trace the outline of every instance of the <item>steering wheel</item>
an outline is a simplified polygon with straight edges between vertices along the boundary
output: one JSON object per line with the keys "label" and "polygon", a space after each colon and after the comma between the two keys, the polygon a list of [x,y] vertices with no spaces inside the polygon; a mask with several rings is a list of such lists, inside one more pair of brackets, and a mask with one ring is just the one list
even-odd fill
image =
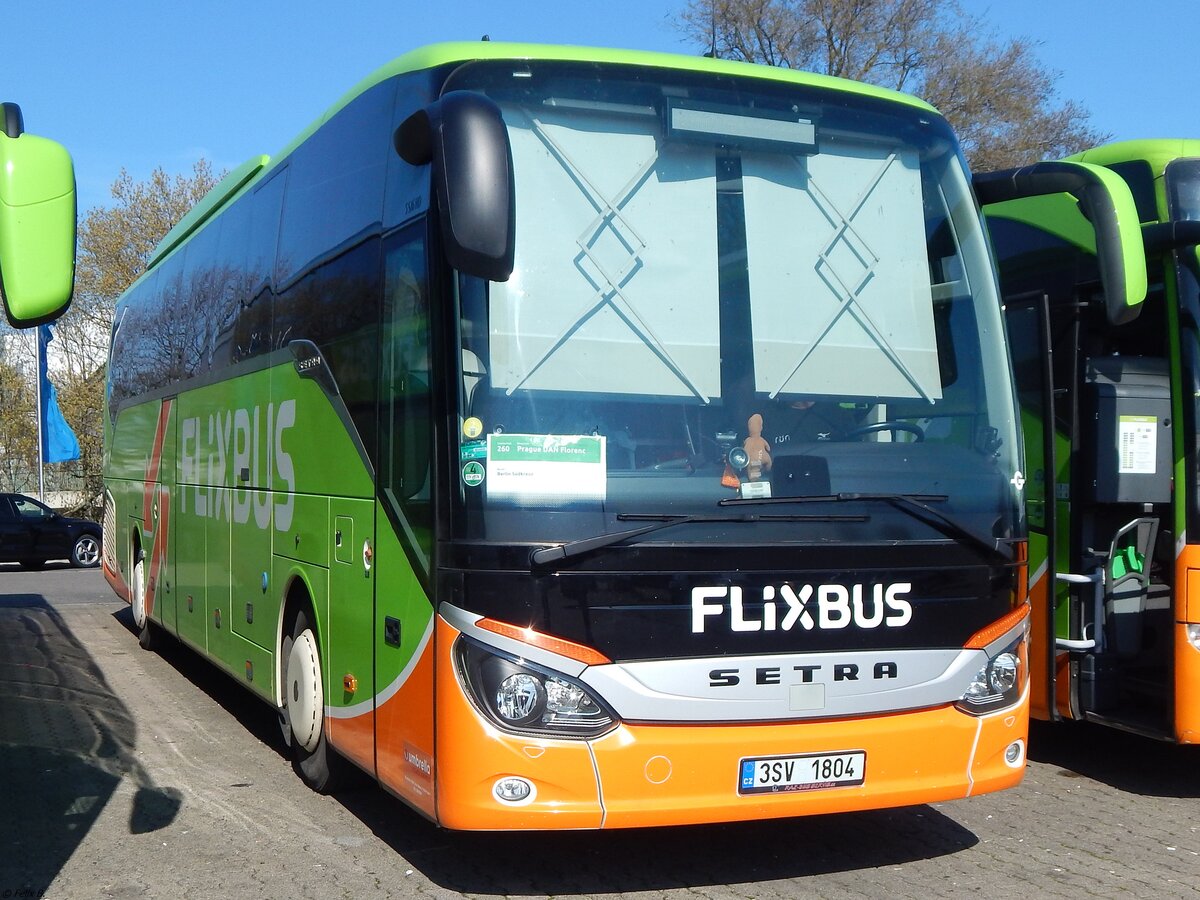
{"label": "steering wheel", "polygon": [[864,425],[853,429],[845,433],[843,437],[848,440],[869,434],[887,431],[892,433],[905,432],[914,435],[917,442],[923,442],[925,438],[925,433],[919,426],[905,422],[888,420]]}

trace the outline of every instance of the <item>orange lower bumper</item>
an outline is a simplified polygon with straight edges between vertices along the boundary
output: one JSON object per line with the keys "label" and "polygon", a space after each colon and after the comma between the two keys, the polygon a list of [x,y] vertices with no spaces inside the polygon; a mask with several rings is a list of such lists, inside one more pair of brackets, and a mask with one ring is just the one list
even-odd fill
{"label": "orange lower bumper", "polygon": [[[502,733],[479,714],[460,689],[450,657],[454,629],[438,621],[437,820],[444,826],[458,829],[503,830],[660,826],[786,817],[927,803],[1003,789],[1019,783],[1024,771],[1024,752],[1016,768],[1005,763],[1004,752],[1011,743],[1028,738],[1028,691],[1017,708],[982,718],[961,713],[951,706],[850,720],[744,725],[624,725],[591,742],[528,738]],[[741,796],[736,792],[741,758],[862,749],[867,755],[863,785],[781,794]],[[521,776],[534,786],[534,798],[520,805],[497,800],[492,791],[497,781],[508,776]]]}

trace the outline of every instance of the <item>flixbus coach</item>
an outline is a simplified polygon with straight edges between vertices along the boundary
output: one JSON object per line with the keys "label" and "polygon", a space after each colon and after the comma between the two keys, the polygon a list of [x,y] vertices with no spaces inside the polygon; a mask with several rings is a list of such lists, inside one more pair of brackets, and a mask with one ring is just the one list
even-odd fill
{"label": "flixbus coach", "polygon": [[1027,727],[1026,595],[1021,446],[994,268],[972,187],[950,128],[932,108],[910,97],[836,79],[708,59],[590,49],[475,43],[422,48],[375,72],[276,158],[256,157],[227,176],[158,246],[148,271],[117,305],[107,392],[105,571],[148,644],[160,630],[176,635],[278,709],[300,773],[315,789],[330,790],[347,759],[436,823],[462,829],[598,828],[757,819],[928,802],[1006,788],[1022,778]]}
{"label": "flixbus coach", "polygon": [[0,103],[0,293],[6,318],[13,327],[28,327],[48,322],[62,313],[70,302],[73,289],[76,233],[76,207],[74,169],[70,156],[60,143],[25,132],[23,115],[17,103]]}
{"label": "flixbus coach", "polygon": [[1070,159],[1103,166],[1127,182],[1137,203],[1150,289],[1146,303],[1117,315],[1106,315],[1089,226],[1070,198],[1060,195],[1014,201],[986,207],[1001,269],[1032,476],[1027,486],[1034,604],[1032,709],[1038,718],[1088,720],[1181,743],[1200,743],[1200,497],[1197,478],[1200,386],[1200,140],[1143,140],[1105,145]]}

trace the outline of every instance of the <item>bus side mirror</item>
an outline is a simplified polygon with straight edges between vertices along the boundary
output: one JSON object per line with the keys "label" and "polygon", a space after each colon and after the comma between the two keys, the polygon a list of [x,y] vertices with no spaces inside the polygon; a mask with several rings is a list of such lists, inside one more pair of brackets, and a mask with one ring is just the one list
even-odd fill
{"label": "bus side mirror", "polygon": [[0,139],[0,287],[6,316],[13,327],[28,327],[52,320],[65,310],[72,297],[76,238],[76,200],[73,164],[65,148],[51,140],[24,133],[19,107],[7,102],[2,108]]}
{"label": "bus side mirror", "polygon": [[453,91],[406,119],[395,132],[394,143],[399,156],[411,165],[432,164],[433,191],[436,196],[444,249],[449,263],[462,272],[495,281],[507,281],[513,270],[515,250],[515,202],[512,159],[508,135],[498,105],[484,96],[470,91]]}
{"label": "bus side mirror", "polygon": [[982,206],[1037,196],[1066,193],[1073,196],[1094,230],[1096,254],[1105,295],[1108,320],[1114,326],[1136,319],[1147,292],[1145,254],[1136,206],[1128,186],[1117,174],[1103,167],[1082,163],[1057,161],[1038,163],[1020,168],[975,175],[973,181],[977,198]]}

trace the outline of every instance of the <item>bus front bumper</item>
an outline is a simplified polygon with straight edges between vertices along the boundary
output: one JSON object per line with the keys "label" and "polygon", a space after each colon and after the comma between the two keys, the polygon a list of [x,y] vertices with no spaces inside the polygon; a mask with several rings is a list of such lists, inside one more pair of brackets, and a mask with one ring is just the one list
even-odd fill
{"label": "bus front bumper", "polygon": [[[559,740],[508,734],[498,729],[478,711],[464,693],[454,673],[449,639],[438,641],[437,820],[447,828],[475,830],[582,829],[678,825],[766,819],[920,804],[996,791],[1016,785],[1023,778],[1028,727],[1028,689],[1016,706],[984,716],[967,715],[951,705],[914,711],[849,719],[760,724],[623,724],[594,740]],[[862,784],[770,793],[739,794],[742,760],[845,752],[860,751],[866,755]],[[528,786],[526,797],[502,799],[515,780]],[[451,638],[453,630],[442,620],[440,637]]]}

